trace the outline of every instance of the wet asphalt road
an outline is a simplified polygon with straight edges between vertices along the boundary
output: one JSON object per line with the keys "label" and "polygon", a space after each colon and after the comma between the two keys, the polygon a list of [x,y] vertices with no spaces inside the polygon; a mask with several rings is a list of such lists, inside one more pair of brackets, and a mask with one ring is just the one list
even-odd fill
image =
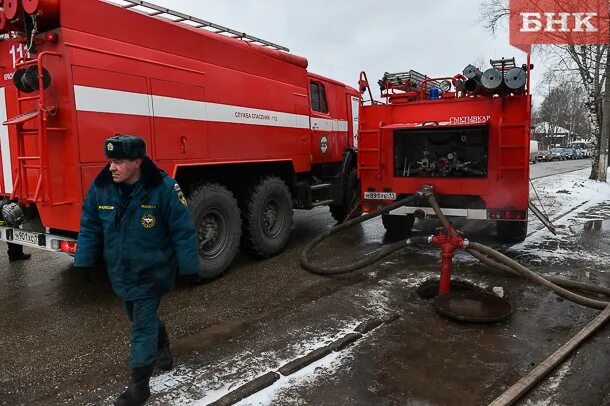
{"label": "wet asphalt road", "polygon": [[530,164],[530,178],[535,179],[560,173],[582,169],[591,167],[591,163],[590,159],[579,159],[577,160],[543,162],[539,162],[535,164]]}
{"label": "wet asphalt road", "polygon": [[[327,209],[298,212],[288,249],[277,257],[258,262],[241,255],[225,276],[198,288],[180,287],[163,300],[159,314],[167,323],[173,341],[177,364],[202,369],[202,380],[208,372],[221,381],[235,379],[219,366],[239,354],[278,352],[304,338],[323,334],[344,323],[360,321],[379,310],[378,302],[382,295],[383,311],[401,312],[402,317],[355,347],[349,369],[342,366],[333,378],[278,394],[282,404],[484,404],[542,359],[589,321],[595,312],[566,303],[539,289],[505,279],[493,279],[484,271],[472,266],[472,280],[487,280],[491,286],[505,286],[518,305],[510,326],[461,328],[437,316],[427,302],[418,298],[412,285],[400,286],[410,279],[438,274],[437,254],[433,252],[414,255],[407,266],[393,256],[376,271],[328,280],[302,271],[297,263],[303,245],[333,224]],[[71,258],[34,251],[32,261],[9,265],[6,255],[0,253],[0,404],[106,404],[128,379],[128,322],[101,269],[91,285],[69,269]],[[545,399],[551,390],[560,391],[559,404],[608,404],[609,380],[608,327],[583,350],[570,372],[569,391],[543,387],[532,399]],[[375,248],[384,240],[384,231],[378,221],[350,232],[331,245],[323,245],[315,258],[319,261],[342,262],[356,245],[365,250]],[[537,164],[560,173],[583,161]],[[180,404],[171,392],[153,398],[155,404]],[[207,389],[187,382],[192,398],[203,397]],[[485,226],[470,232],[491,244]],[[245,362],[235,375],[258,366]],[[428,233],[436,225],[426,223],[417,227]],[[379,293],[373,301],[369,292]],[[610,284],[608,277],[599,282]]]}

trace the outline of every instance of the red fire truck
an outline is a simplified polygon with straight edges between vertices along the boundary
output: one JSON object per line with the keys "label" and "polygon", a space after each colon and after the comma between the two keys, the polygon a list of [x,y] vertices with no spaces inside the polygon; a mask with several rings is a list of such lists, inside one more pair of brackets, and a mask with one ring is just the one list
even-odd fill
{"label": "red fire truck", "polygon": [[117,133],[139,135],[147,141],[148,153],[157,165],[176,178],[187,196],[200,241],[201,276],[214,278],[229,266],[240,247],[256,257],[267,257],[282,251],[288,240],[292,225],[293,209],[306,209],[329,204],[333,215],[341,221],[357,197],[356,167],[358,91],[336,81],[307,72],[308,60],[291,54],[279,45],[194,17],[142,1],[62,0],[3,0],[0,13],[2,76],[0,91],[0,145],[1,157],[0,182],[3,212],[24,211],[25,221],[4,218],[0,233],[1,240],[48,250],[74,253],[83,198],[92,180],[105,165],[102,140]]}
{"label": "red fire truck", "polygon": [[[367,212],[418,192],[425,185],[432,185],[439,195],[438,201],[446,215],[478,220],[495,220],[498,238],[504,241],[520,241],[526,237],[529,197],[529,137],[531,99],[528,85],[531,65],[516,66],[514,58],[491,61],[491,67],[484,72],[470,64],[461,74],[446,78],[430,78],[417,72],[387,73],[379,82],[385,103],[374,102],[361,108],[360,123],[359,175],[363,194],[363,210]],[[435,214],[432,209],[424,204],[418,207],[403,207],[383,216],[383,223],[388,232],[407,232],[412,228],[415,217]],[[368,80],[363,72],[360,82],[361,90],[368,89],[373,101]]]}

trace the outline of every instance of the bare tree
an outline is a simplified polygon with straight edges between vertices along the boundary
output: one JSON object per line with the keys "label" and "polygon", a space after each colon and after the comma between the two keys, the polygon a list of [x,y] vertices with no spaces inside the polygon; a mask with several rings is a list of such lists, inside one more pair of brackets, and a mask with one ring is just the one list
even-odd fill
{"label": "bare tree", "polygon": [[543,101],[538,112],[540,122],[547,122],[547,128],[551,133],[551,137],[539,140],[548,146],[560,128],[567,129],[570,135],[565,137],[562,142],[566,147],[569,142],[573,140],[575,134],[582,136],[589,133],[589,126],[586,109],[584,105],[585,97],[580,85],[571,81],[563,81],[559,83],[554,83],[548,94]]}
{"label": "bare tree", "polygon": [[[541,46],[536,48],[548,56],[558,70],[576,75],[586,95],[585,105],[587,109],[591,133],[595,147],[590,178],[605,181],[607,176],[608,153],[610,126],[610,85],[605,78],[610,75],[610,54],[608,50],[608,45],[572,45],[563,45]],[[493,34],[510,15],[508,0],[481,0],[481,23]],[[562,0],[555,0],[561,4]]]}

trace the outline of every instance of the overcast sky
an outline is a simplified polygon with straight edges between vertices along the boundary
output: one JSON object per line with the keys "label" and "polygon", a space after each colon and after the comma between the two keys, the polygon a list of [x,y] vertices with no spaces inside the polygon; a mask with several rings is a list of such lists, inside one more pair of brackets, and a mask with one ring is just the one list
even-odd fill
{"label": "overcast sky", "polygon": [[[287,47],[291,52],[308,59],[310,71],[336,79],[356,87],[360,70],[366,71],[370,82],[375,83],[386,72],[400,72],[412,69],[431,76],[449,76],[462,71],[466,65],[479,61],[489,62],[490,58],[515,57],[518,66],[526,62],[526,54],[509,45],[507,23],[494,37],[480,25],[479,0],[434,0],[424,1],[320,0],[298,1],[284,0],[232,1],[204,0],[149,0],[150,2],[170,8],[250,34]],[[373,87],[374,96],[378,97],[378,87]],[[538,65],[536,71],[538,77],[542,70]],[[534,77],[534,93],[537,81]]]}

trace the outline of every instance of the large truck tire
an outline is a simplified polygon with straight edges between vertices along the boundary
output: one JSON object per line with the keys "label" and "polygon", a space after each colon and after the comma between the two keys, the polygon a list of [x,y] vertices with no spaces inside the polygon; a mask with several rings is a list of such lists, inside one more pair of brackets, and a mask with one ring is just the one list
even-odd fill
{"label": "large truck tire", "polygon": [[343,222],[354,207],[359,197],[360,189],[360,183],[357,177],[357,169],[353,168],[349,173],[345,185],[343,204],[330,204],[330,211],[333,218],[339,223]]}
{"label": "large truck tire", "polygon": [[199,277],[207,280],[215,278],[224,272],[230,265],[238,252],[241,234],[241,223],[240,212],[237,202],[230,191],[218,184],[210,183],[202,186],[195,190],[189,198],[189,207],[198,237],[199,259]]}
{"label": "large truck tire", "polygon": [[516,243],[521,242],[525,239],[527,235],[528,225],[528,221],[496,221],[496,227],[497,237],[498,241],[506,243]]}
{"label": "large truck tire", "polygon": [[410,235],[412,229],[415,221],[415,217],[414,214],[404,215],[391,215],[382,215],[382,223],[388,234],[394,237],[404,237]]}
{"label": "large truck tire", "polygon": [[293,222],[293,212],[291,195],[287,186],[280,177],[265,177],[255,186],[249,190],[242,207],[242,214],[243,232],[241,242],[242,249],[247,253],[258,258],[268,258],[280,252],[285,248],[291,233]]}

